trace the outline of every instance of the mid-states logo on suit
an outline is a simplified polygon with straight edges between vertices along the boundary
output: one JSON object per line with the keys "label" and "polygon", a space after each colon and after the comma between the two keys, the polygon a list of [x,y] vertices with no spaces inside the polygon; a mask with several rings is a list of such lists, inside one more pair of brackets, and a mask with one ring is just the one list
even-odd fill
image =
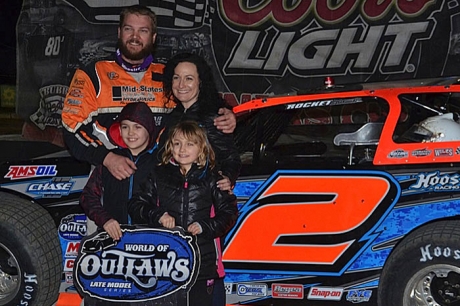
{"label": "mid-states logo on suit", "polygon": [[86,296],[106,301],[138,301],[152,300],[172,294],[180,290],[187,290],[194,284],[199,268],[199,253],[195,238],[184,234],[183,230],[179,228],[171,230],[163,229],[141,228],[130,227],[122,229],[123,235],[119,241],[115,241],[105,232],[96,233],[85,238],[81,243],[81,248],[75,264],[74,273],[74,282],[79,292]]}

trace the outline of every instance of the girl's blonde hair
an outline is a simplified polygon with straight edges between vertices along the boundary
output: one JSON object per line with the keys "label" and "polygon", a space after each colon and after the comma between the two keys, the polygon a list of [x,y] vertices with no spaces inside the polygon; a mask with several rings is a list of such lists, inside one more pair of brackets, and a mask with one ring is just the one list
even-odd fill
{"label": "girl's blonde hair", "polygon": [[174,137],[178,134],[182,134],[186,139],[195,143],[199,146],[199,152],[198,159],[197,163],[199,168],[203,168],[207,165],[212,169],[215,165],[215,154],[207,138],[206,132],[194,121],[184,121],[179,123],[170,131],[168,139],[165,145],[165,149],[162,155],[162,160],[161,164],[168,164],[173,157],[172,153],[173,149],[173,141]]}

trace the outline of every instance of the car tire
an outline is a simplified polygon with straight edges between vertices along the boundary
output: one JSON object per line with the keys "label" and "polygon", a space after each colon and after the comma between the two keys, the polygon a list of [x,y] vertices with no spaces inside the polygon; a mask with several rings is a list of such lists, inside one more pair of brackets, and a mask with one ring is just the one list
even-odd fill
{"label": "car tire", "polygon": [[378,293],[378,305],[382,306],[395,305],[411,306],[434,305],[456,305],[460,299],[460,231],[460,220],[445,220],[426,225],[416,230],[405,238],[398,244],[390,255],[381,274]]}
{"label": "car tire", "polygon": [[62,258],[57,229],[53,220],[45,209],[39,205],[12,195],[0,192],[0,305],[7,305],[50,306],[57,300],[62,276]]}

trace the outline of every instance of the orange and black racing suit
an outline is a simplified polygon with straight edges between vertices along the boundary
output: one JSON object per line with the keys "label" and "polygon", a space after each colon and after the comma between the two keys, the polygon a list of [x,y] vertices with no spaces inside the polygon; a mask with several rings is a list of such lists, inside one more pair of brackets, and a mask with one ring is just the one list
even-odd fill
{"label": "orange and black racing suit", "polygon": [[[107,138],[107,129],[126,104],[141,101],[147,103],[151,109],[156,128],[156,134],[160,131],[164,122],[164,115],[169,113],[175,106],[174,102],[164,101],[162,77],[164,65],[156,63],[151,63],[138,83],[131,73],[126,72],[116,61],[102,60],[82,69],[77,69],[71,82],[68,93],[65,99],[62,114],[62,123],[64,127],[64,135],[65,141],[72,155],[78,159],[89,162],[94,165],[102,164],[106,156],[114,147]],[[140,72],[136,72],[140,78]]]}

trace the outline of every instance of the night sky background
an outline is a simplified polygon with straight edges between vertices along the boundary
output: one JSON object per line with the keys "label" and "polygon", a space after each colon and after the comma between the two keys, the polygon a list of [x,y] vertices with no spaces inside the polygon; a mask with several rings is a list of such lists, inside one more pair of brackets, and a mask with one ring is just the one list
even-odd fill
{"label": "night sky background", "polygon": [[16,77],[16,33],[15,28],[22,4],[22,0],[0,0],[0,84],[9,84],[14,85]]}

